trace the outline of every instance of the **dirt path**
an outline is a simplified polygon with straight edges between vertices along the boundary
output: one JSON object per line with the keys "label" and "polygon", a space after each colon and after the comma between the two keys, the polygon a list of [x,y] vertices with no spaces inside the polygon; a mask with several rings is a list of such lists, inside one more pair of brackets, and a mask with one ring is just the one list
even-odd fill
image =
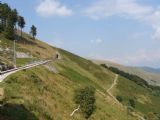
{"label": "dirt path", "polygon": [[136,117],[140,120],[147,120],[145,119],[140,115],[134,112],[132,112],[132,115]]}
{"label": "dirt path", "polygon": [[[119,101],[112,95],[110,91],[111,91],[113,87],[117,84],[118,77],[117,73],[116,76],[114,80],[114,82],[111,86],[107,91],[107,93],[108,93],[111,98],[112,96],[112,100],[113,98],[115,102],[119,104]],[[76,107],[75,111],[74,109],[73,112],[69,115],[72,116],[73,116],[75,112],[79,110],[80,108],[80,104],[77,109]],[[105,96],[107,95],[102,92],[98,90],[98,91],[101,95]],[[121,104],[120,103],[120,105],[121,105]]]}
{"label": "dirt path", "polygon": [[76,107],[75,111],[74,109],[73,112],[69,115],[72,117],[76,111],[78,111],[80,108],[80,104],[77,109]]}
{"label": "dirt path", "polygon": [[116,86],[118,78],[118,75],[116,73],[115,78],[113,84],[111,86],[107,91],[108,95],[115,101],[115,103],[119,104],[120,106],[124,106],[115,98],[116,97],[112,95],[111,90]]}
{"label": "dirt path", "polygon": [[[115,76],[115,77],[114,81],[110,88],[108,89],[107,90],[108,95],[110,96],[115,103],[121,106],[121,108],[123,108],[127,109],[127,107],[125,106],[116,99],[114,95],[113,96],[111,92],[113,88],[117,85],[118,77],[119,77],[117,73]],[[136,117],[140,120],[145,120],[142,116],[134,112],[132,112],[132,115]],[[102,92],[98,90],[98,91],[102,96],[107,97],[107,95]]]}
{"label": "dirt path", "polygon": [[115,78],[113,84],[112,83],[111,87],[106,91],[111,94],[110,92],[113,87],[117,84],[118,76],[116,73]]}

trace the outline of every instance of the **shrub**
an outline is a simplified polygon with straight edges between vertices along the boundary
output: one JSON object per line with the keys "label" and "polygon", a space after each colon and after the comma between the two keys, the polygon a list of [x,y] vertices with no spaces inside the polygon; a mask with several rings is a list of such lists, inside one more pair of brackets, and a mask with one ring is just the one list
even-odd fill
{"label": "shrub", "polygon": [[44,115],[46,119],[47,120],[52,120],[52,118],[48,112],[45,112]]}
{"label": "shrub", "polygon": [[31,79],[34,83],[40,83],[41,81],[37,75],[33,73],[33,75],[32,73],[30,77]]}
{"label": "shrub", "polygon": [[134,108],[135,108],[135,101],[133,99],[129,99],[129,106],[130,106]]}
{"label": "shrub", "polygon": [[116,96],[116,99],[120,102],[124,101],[123,100],[121,96]]}
{"label": "shrub", "polygon": [[101,66],[108,69],[109,67],[105,64],[101,64]]}
{"label": "shrub", "polygon": [[80,105],[80,107],[81,111],[86,119],[87,119],[91,116],[95,109],[95,104],[94,106],[95,102],[95,88],[94,88],[90,86],[88,87],[86,87],[81,89],[77,89],[75,92],[74,100],[76,104]]}

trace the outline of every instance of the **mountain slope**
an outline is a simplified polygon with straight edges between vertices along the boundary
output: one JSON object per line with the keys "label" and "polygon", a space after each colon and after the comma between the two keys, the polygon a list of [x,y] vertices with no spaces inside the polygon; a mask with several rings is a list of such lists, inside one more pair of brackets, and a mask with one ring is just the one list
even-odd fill
{"label": "mountain slope", "polygon": [[148,70],[147,68],[147,70],[143,68],[139,67],[135,67],[125,66],[115,63],[108,61],[94,60],[92,61],[95,62],[97,64],[102,64],[104,63],[108,66],[112,66],[120,69],[121,70],[122,70],[131,74],[133,74],[137,75],[146,80],[151,84],[153,85],[157,85],[160,86],[160,74],[158,73],[152,72],[154,71],[150,69]]}
{"label": "mountain slope", "polygon": [[144,114],[144,118],[145,118],[148,120],[159,120],[160,118],[160,111],[159,113],[160,107],[160,87],[150,85],[143,79],[135,75],[130,74],[132,73],[127,73],[123,71],[118,68],[113,67],[109,67],[104,64],[100,65],[109,70],[110,70],[119,75],[119,76],[116,83],[116,88],[115,86],[112,90],[112,93],[121,103],[129,108],[129,110],[131,106],[131,111],[139,111],[139,112]]}
{"label": "mountain slope", "polygon": [[[135,120],[136,118],[129,114],[128,114],[127,110],[123,109],[114,103],[109,97],[106,92],[106,91],[112,84],[115,78],[115,74],[110,71],[103,68],[95,64],[90,61],[85,59],[63,50],[55,48],[37,40],[33,41],[29,36],[25,34],[23,40],[24,41],[18,41],[17,48],[18,52],[30,53],[35,58],[25,59],[21,59],[17,61],[19,65],[25,64],[34,60],[53,58],[54,54],[58,51],[63,59],[51,62],[48,64],[25,70],[16,73],[8,77],[0,84],[1,88],[4,88],[5,94],[4,104],[5,102],[4,108],[0,108],[0,118],[6,120],[10,120],[14,119],[19,120],[56,120],[67,120],[71,119],[82,120],[84,119],[79,110],[72,118],[70,116],[71,112],[78,107],[74,104],[73,99],[74,90],[80,87],[91,85],[95,87],[97,91],[101,91],[96,93],[96,110],[93,114],[90,119],[93,120],[104,120],[108,119],[113,120]],[[9,40],[4,39],[2,34],[1,39],[2,43],[11,44]],[[100,94],[101,93],[106,94],[106,97]]]}
{"label": "mountain slope", "polygon": [[116,88],[111,92],[115,95],[113,96],[117,96],[121,97],[122,105],[123,103],[126,107],[127,106],[129,105],[131,100],[134,101],[134,109],[144,114],[146,119],[151,120],[159,120],[160,118],[160,112],[159,114],[160,107],[160,103],[159,105],[160,98],[159,94],[160,93],[156,94],[152,91],[153,90],[147,89],[138,85],[132,81],[130,81],[127,79],[123,77],[119,77],[118,81],[117,79],[117,84]]}
{"label": "mountain slope", "polygon": [[146,67],[141,67],[142,69],[148,72],[155,73],[160,73],[160,68],[156,68]]}

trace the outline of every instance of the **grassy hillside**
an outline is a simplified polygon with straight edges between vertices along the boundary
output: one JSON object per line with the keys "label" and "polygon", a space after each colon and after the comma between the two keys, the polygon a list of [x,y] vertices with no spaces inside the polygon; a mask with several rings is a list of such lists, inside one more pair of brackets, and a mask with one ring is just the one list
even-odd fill
{"label": "grassy hillside", "polygon": [[[129,99],[131,99],[135,101],[135,107],[134,109],[140,112],[145,114],[145,116],[149,119],[147,120],[152,120],[154,117],[154,120],[159,120],[160,118],[160,100],[160,96],[158,95],[156,95],[150,90],[138,85],[132,81],[129,80],[123,77],[119,77],[117,86],[116,87],[113,91],[113,94],[116,96],[121,96],[122,100],[122,103],[127,106],[128,106],[129,102]],[[152,114],[152,118],[149,118],[149,115]]]}
{"label": "grassy hillside", "polygon": [[[10,76],[3,81],[0,85],[1,88],[4,88],[5,93],[4,106],[0,110],[0,119],[7,120],[69,120],[83,120],[84,118],[79,110],[73,117],[70,117],[71,112],[77,107],[73,101],[74,90],[84,86],[91,85],[95,87],[96,91],[100,91],[107,95],[105,96],[99,93],[101,92],[96,92],[96,110],[91,117],[90,120],[136,120],[136,118],[132,116],[124,109],[114,103],[110,97],[106,94],[106,90],[111,86],[116,75],[110,71],[103,68],[87,60],[63,50],[52,47],[38,40],[34,41],[27,35],[25,33],[23,41],[18,41],[17,48],[18,51],[29,52],[34,56],[34,59],[45,59],[52,58],[56,51],[58,50],[61,55],[62,59],[61,60],[53,61],[46,65],[36,67],[31,69],[20,71]],[[29,60],[19,60],[17,64],[26,64]],[[0,39],[4,43],[8,44],[10,41],[3,38],[3,34]],[[57,70],[56,74],[51,68]]]}
{"label": "grassy hillside", "polygon": [[146,67],[140,67],[143,69],[148,72],[156,73],[160,73],[160,68],[156,68]]}
{"label": "grassy hillside", "polygon": [[125,66],[115,63],[108,61],[95,60],[91,60],[95,63],[98,64],[104,64],[104,63],[108,66],[112,66],[120,69],[121,70],[122,70],[131,74],[133,74],[137,75],[146,80],[151,84],[153,85],[157,85],[160,86],[160,74],[147,71],[142,68],[137,67],[133,67]]}
{"label": "grassy hillside", "polygon": [[144,114],[146,119],[149,120],[159,120],[160,118],[160,103],[159,105],[160,99],[160,87],[150,85],[143,79],[135,75],[129,74],[116,68],[112,67],[107,67],[104,63],[102,66],[107,69],[112,71],[119,75],[119,79],[116,81],[118,81],[115,88],[111,90],[114,95],[124,106],[131,107],[133,111],[138,111]]}

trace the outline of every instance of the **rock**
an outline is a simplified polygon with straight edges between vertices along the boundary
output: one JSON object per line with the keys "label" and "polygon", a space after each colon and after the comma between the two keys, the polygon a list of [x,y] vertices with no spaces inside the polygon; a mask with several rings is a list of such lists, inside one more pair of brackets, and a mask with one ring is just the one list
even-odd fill
{"label": "rock", "polygon": [[3,52],[3,48],[0,47],[0,52]]}
{"label": "rock", "polygon": [[28,53],[20,52],[16,52],[17,59],[18,58],[33,58],[31,57],[33,56]]}
{"label": "rock", "polygon": [[58,74],[58,72],[56,68],[52,65],[44,65],[46,69],[47,68],[50,72],[52,72],[56,74]]}
{"label": "rock", "polygon": [[8,48],[5,49],[7,52],[11,50]]}

